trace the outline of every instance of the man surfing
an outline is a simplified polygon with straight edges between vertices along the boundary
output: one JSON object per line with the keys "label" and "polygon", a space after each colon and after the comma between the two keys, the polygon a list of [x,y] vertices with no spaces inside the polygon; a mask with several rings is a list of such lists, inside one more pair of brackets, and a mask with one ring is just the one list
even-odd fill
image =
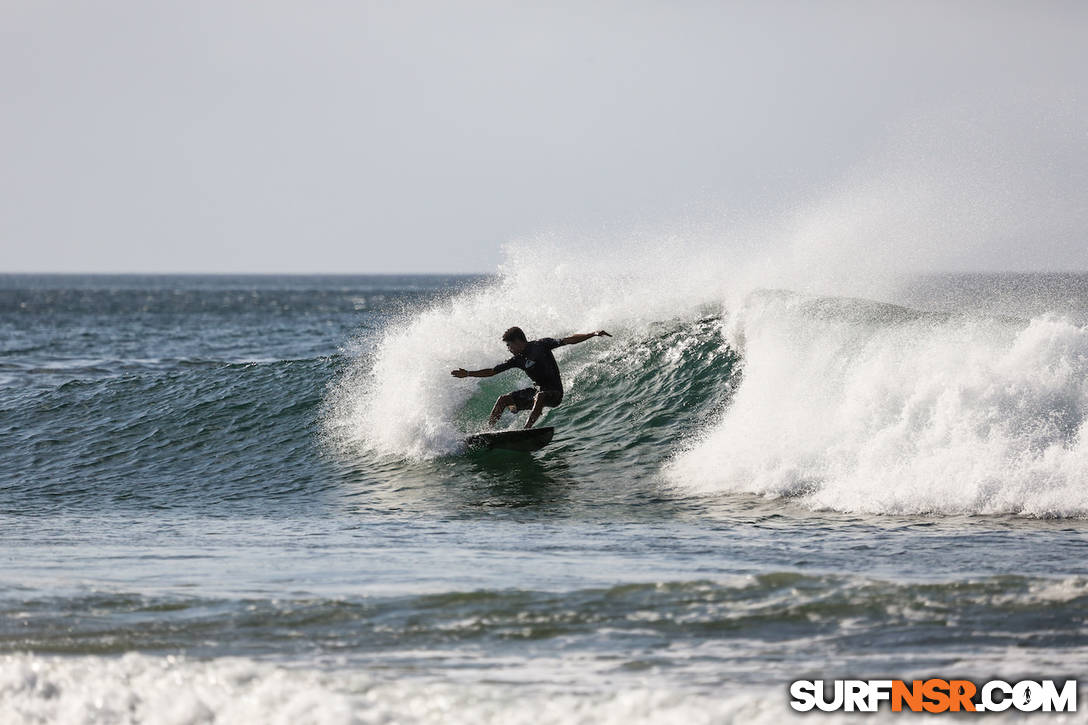
{"label": "man surfing", "polygon": [[511,327],[503,334],[502,339],[513,356],[508,360],[491,368],[472,371],[461,368],[451,371],[451,375],[458,378],[473,377],[490,377],[514,367],[523,369],[536,386],[510,392],[499,397],[490,415],[488,426],[493,428],[508,407],[512,412],[532,410],[524,427],[529,430],[535,424],[545,407],[556,407],[562,402],[563,388],[558,366],[551,351],[560,346],[577,344],[594,337],[611,335],[603,330],[582,334],[577,334],[558,340],[551,338],[529,341],[520,327]]}

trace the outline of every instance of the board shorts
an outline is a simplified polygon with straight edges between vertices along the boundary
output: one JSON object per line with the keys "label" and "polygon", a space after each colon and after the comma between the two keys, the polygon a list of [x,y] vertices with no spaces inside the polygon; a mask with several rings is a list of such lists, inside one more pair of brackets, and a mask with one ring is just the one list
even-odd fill
{"label": "board shorts", "polygon": [[563,396],[562,391],[539,391],[535,388],[531,387],[509,393],[518,412],[532,409],[538,394],[542,397],[543,404],[547,407],[556,407],[561,403]]}

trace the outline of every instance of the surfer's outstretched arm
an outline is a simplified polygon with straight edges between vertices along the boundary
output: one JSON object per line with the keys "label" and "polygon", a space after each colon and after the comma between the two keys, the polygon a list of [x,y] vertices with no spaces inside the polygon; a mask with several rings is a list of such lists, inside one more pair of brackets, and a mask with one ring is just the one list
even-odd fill
{"label": "surfer's outstretched arm", "polygon": [[473,377],[479,377],[484,378],[496,375],[497,373],[494,369],[490,368],[473,371],[469,371],[463,368],[459,368],[451,371],[451,375],[458,378]]}
{"label": "surfer's outstretched arm", "polygon": [[609,333],[604,330],[598,330],[600,331],[582,334],[575,334],[567,337],[560,340],[560,344],[565,345],[570,345],[577,344],[594,337],[601,336],[605,336],[612,337]]}

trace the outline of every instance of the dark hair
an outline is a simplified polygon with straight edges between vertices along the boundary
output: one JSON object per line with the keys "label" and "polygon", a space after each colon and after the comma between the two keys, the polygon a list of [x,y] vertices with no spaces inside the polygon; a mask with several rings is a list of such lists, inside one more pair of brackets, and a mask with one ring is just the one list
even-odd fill
{"label": "dark hair", "polygon": [[528,342],[525,334],[520,327],[516,327],[511,327],[505,331],[502,337],[502,341],[507,342],[512,342],[516,341],[523,342]]}

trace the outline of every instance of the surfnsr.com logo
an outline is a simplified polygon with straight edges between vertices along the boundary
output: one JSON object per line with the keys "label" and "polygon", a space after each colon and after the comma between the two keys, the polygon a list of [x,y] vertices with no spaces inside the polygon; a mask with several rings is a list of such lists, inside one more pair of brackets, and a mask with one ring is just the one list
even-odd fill
{"label": "surfnsr.com logo", "polygon": [[925,680],[835,680],[826,684],[824,680],[797,680],[790,685],[791,706],[795,711],[806,712],[816,709],[823,711],[876,712],[886,703],[894,713],[903,711],[935,713],[954,712],[1002,712],[1011,708],[1023,712],[1077,712],[1077,680],[1066,680],[1060,686],[1053,680],[1025,680],[1014,683],[994,679],[979,686],[968,680],[949,680],[932,678]]}

